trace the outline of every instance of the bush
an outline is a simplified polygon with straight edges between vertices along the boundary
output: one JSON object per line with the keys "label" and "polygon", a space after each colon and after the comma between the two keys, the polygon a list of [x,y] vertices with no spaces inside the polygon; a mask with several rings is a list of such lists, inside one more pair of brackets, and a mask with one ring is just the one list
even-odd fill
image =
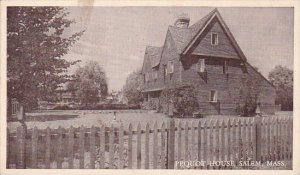
{"label": "bush", "polygon": [[160,109],[163,110],[159,112],[161,112],[168,113],[170,105],[174,104],[173,105],[174,107],[173,112],[175,116],[183,117],[186,116],[192,116],[193,113],[198,110],[199,106],[198,101],[196,97],[196,93],[194,89],[196,89],[194,87],[189,85],[190,86],[185,86],[172,88],[168,89],[162,91],[160,101]]}

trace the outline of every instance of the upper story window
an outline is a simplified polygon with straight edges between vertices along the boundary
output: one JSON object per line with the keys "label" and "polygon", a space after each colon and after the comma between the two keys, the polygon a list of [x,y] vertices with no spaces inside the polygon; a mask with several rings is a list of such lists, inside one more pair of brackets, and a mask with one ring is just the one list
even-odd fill
{"label": "upper story window", "polygon": [[226,74],[228,71],[228,61],[224,61],[223,69],[223,73]]}
{"label": "upper story window", "polygon": [[145,79],[147,83],[148,81],[149,83],[150,79],[149,73],[145,73]]}
{"label": "upper story window", "polygon": [[158,75],[157,71],[154,71],[153,74],[153,79],[156,80],[158,79]]}
{"label": "upper story window", "polygon": [[199,60],[196,66],[197,72],[205,72],[205,59],[199,59]]}
{"label": "upper story window", "polygon": [[173,61],[168,61],[167,70],[168,68],[168,73],[171,73],[169,74],[174,73],[174,65]]}
{"label": "upper story window", "polygon": [[210,93],[209,101],[212,102],[217,102],[217,91],[215,90],[211,90]]}
{"label": "upper story window", "polygon": [[211,33],[211,45],[218,45],[218,34],[216,33]]}

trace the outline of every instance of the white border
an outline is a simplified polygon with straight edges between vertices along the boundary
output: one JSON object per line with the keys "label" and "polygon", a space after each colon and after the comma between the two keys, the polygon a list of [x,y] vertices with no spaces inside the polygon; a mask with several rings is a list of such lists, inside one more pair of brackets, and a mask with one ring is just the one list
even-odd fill
{"label": "white border", "polygon": [[0,104],[1,119],[0,131],[1,135],[0,144],[1,145],[0,149],[0,174],[8,175],[9,174],[15,175],[16,174],[28,174],[32,175],[39,174],[75,174],[86,175],[103,173],[106,174],[127,174],[131,173],[146,174],[163,174],[165,175],[178,173],[187,174],[193,174],[197,173],[206,174],[218,174],[222,175],[226,173],[234,175],[247,174],[276,174],[280,175],[285,174],[300,174],[300,153],[299,149],[300,141],[300,118],[299,114],[300,106],[299,91],[300,87],[299,77],[300,69],[299,41],[300,21],[299,14],[300,1],[245,1],[220,1],[222,0],[214,1],[95,1],[93,5],[96,6],[200,6],[231,7],[294,7],[294,56],[294,111],[293,160],[293,170],[236,170],[232,171],[228,170],[81,170],[32,170],[27,169],[25,170],[20,170],[6,169],[6,91],[6,6],[46,6],[81,6],[93,1],[94,0],[80,0],[76,1],[70,0],[35,1],[31,0],[16,1],[12,0],[6,1],[1,1],[1,42],[0,79],[1,83]]}

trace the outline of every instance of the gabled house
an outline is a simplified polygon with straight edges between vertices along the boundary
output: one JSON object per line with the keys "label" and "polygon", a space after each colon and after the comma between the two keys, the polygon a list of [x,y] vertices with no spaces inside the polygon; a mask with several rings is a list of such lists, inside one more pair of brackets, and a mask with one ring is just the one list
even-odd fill
{"label": "gabled house", "polygon": [[275,89],[273,85],[253,67],[249,63],[217,9],[215,9],[208,14],[193,25],[189,25],[190,20],[187,15],[182,15],[178,17],[173,26],[169,26],[167,32],[164,44],[161,47],[147,46],[145,52],[144,60],[142,68],[142,74],[144,78],[144,88],[143,86],[144,101],[157,107],[160,105],[160,94],[164,89],[180,85],[189,84],[193,84],[196,88],[199,105],[199,112],[203,114],[235,114],[240,103],[241,92],[241,84],[246,78],[260,83],[257,85],[261,90],[261,94],[257,97],[257,101],[260,105],[261,111],[267,113],[274,113],[275,103]]}

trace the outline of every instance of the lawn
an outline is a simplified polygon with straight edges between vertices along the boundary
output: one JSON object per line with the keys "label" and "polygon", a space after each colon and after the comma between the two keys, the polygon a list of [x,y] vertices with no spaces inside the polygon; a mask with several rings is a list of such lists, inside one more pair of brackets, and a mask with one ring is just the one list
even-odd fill
{"label": "lawn", "polygon": [[[55,110],[53,111],[39,111],[32,113],[26,114],[28,117],[28,121],[26,122],[28,129],[30,129],[36,126],[39,129],[44,129],[49,126],[52,129],[58,128],[60,126],[64,128],[74,127],[78,127],[82,125],[89,128],[93,125],[96,126],[111,126],[111,124],[118,125],[122,123],[126,129],[130,123],[133,125],[133,128],[136,128],[139,122],[144,129],[146,125],[149,122],[151,129],[156,121],[159,127],[163,122],[167,122],[171,119],[164,114],[151,111],[135,110],[117,111],[116,118],[118,119],[115,121],[113,120],[114,116],[112,111],[99,111],[87,110],[83,111],[69,110]],[[221,119],[219,118],[227,119],[232,117],[237,118],[238,116],[215,115],[204,117],[207,119]],[[175,118],[176,124],[180,121],[185,122],[196,122],[201,119],[187,118],[183,119]],[[8,127],[11,131],[15,131],[20,124],[19,122],[9,122]],[[289,111],[282,111],[275,114],[277,116],[289,116],[293,115],[293,112]]]}

